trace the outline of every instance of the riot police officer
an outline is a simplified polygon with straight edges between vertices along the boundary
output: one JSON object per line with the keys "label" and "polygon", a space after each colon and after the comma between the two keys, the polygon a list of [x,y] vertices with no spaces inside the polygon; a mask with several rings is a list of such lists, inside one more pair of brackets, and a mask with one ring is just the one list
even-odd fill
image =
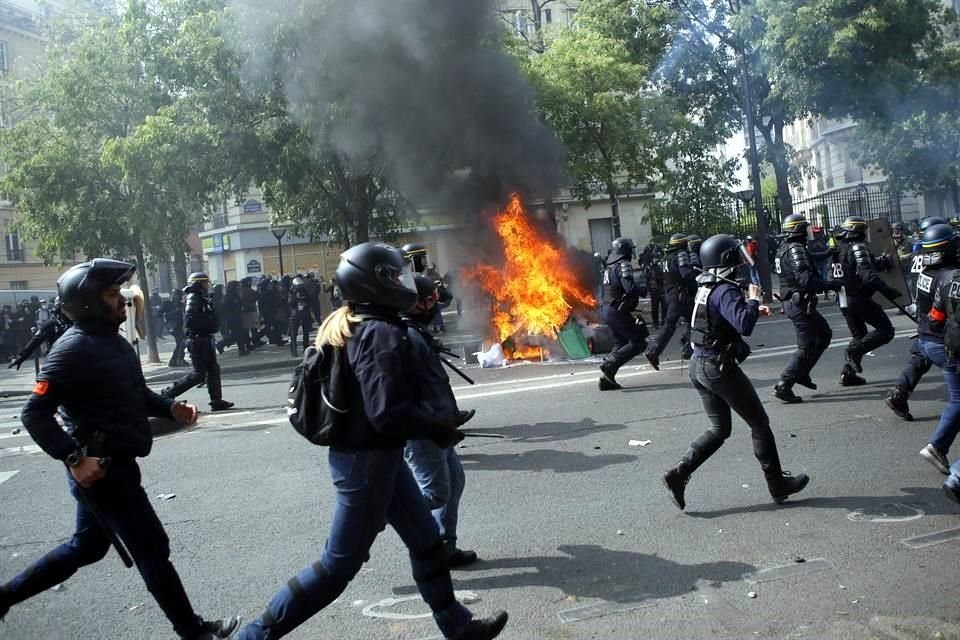
{"label": "riot police officer", "polygon": [[[883,282],[877,272],[888,269],[891,265],[888,259],[875,259],[865,241],[867,223],[861,216],[850,216],[842,223],[839,253],[833,265],[833,277],[842,283],[838,293],[838,302],[852,337],[845,351],[846,361],[841,372],[840,381],[841,386],[855,386],[865,384],[865,380],[856,374],[862,372],[862,358],[864,354],[893,340],[895,331],[889,318],[881,306],[871,298],[877,290],[892,300],[900,296],[901,292]],[[867,325],[875,329],[868,333]]]}
{"label": "riot police officer", "polygon": [[687,238],[687,249],[689,256],[691,267],[697,272],[702,269],[702,265],[699,254],[700,248],[702,244],[702,238],[697,234],[690,234]]}
{"label": "riot police officer", "polygon": [[[462,464],[454,447],[441,447],[430,439],[412,439],[407,441],[404,456],[436,521],[447,552],[448,567],[453,568],[465,566],[476,562],[478,558],[475,551],[462,549],[457,546],[457,531],[460,505],[465,486],[465,476]],[[475,415],[475,410],[463,411],[459,409],[440,355],[441,344],[428,331],[438,299],[436,284],[427,276],[418,273],[415,277],[418,298],[416,306],[406,314],[407,332],[414,358],[422,364],[424,397],[423,401],[441,414],[456,414],[458,424],[463,425]]]}
{"label": "riot police officer", "polygon": [[184,313],[184,323],[187,348],[190,354],[192,365],[192,371],[183,376],[171,386],[162,391],[162,395],[168,398],[175,398],[205,380],[209,394],[211,411],[220,411],[232,408],[234,403],[223,400],[222,393],[220,370],[217,360],[214,342],[214,335],[219,327],[218,315],[209,296],[209,278],[206,273],[198,272],[188,276],[188,285],[184,290],[187,294]]}
{"label": "riot police officer", "polygon": [[401,247],[401,251],[410,259],[415,273],[425,273],[429,266],[429,258],[426,247],[419,243],[407,243]]}
{"label": "riot police officer", "polygon": [[[126,300],[120,288],[134,273],[134,264],[108,259],[97,259],[73,267],[61,276],[57,284],[64,311],[74,324],[54,345],[21,414],[23,424],[44,452],[67,466],[67,483],[76,502],[76,533],[0,588],[0,619],[14,605],[65,581],[81,567],[97,562],[109,552],[112,537],[123,540],[150,592],[180,637],[196,640],[228,637],[238,623],[237,618],[208,623],[195,613],[170,558],[169,540],[142,487],[140,469],[135,458],[149,455],[153,442],[147,416],[160,416],[193,425],[198,414],[195,406],[162,398],[147,388],[135,350],[117,331],[126,318]],[[78,627],[68,632],[62,629],[52,635],[58,637],[83,637],[91,632]],[[55,418],[59,411],[71,429],[65,431]]]}
{"label": "riot police officer", "polygon": [[679,509],[685,508],[685,488],[693,472],[717,451],[731,434],[733,410],[750,426],[755,456],[760,463],[771,495],[777,503],[802,490],[810,480],[804,473],[794,477],[782,470],[774,436],[767,415],[752,383],[739,367],[751,350],[742,337],[751,334],[760,315],[770,316],[770,309],[760,304],[760,287],[751,284],[748,290],[749,299],[745,299],[740,287],[732,278],[743,261],[749,261],[745,248],[737,239],[725,234],[709,237],[702,245],[700,254],[705,272],[697,278],[698,284],[692,320],[694,352],[690,365],[690,379],[700,396],[711,427],[694,441],[677,465],[665,473],[664,482]]}
{"label": "riot police officer", "polygon": [[666,304],[664,298],[664,275],[663,260],[659,253],[651,250],[649,254],[649,259],[645,268],[645,280],[647,284],[652,322],[655,329],[659,329],[666,316]]}
{"label": "riot police officer", "polygon": [[774,396],[786,403],[797,403],[803,400],[792,391],[795,383],[811,389],[817,389],[809,374],[831,342],[832,332],[829,324],[817,310],[818,294],[826,290],[837,290],[841,285],[837,282],[828,283],[821,279],[820,272],[808,255],[807,242],[809,223],[803,214],[790,214],[784,221],[782,227],[786,237],[778,249],[774,262],[774,269],[780,276],[780,297],[785,314],[792,322],[796,331],[797,349],[781,374],[774,388]]}
{"label": "riot police officer", "polygon": [[613,335],[613,350],[600,366],[601,376],[599,380],[599,387],[601,391],[621,389],[621,385],[615,379],[617,372],[623,365],[643,351],[648,333],[642,318],[635,318],[633,314],[641,297],[647,292],[635,281],[632,260],[636,249],[631,239],[621,237],[614,240],[606,261],[606,267],[603,278],[603,293],[601,315]]}
{"label": "riot police officer", "polygon": [[182,300],[182,291],[174,288],[170,293],[170,298],[162,306],[162,317],[165,325],[170,334],[175,340],[175,347],[167,366],[174,367],[188,366],[184,359],[185,345],[185,337],[183,321],[184,307]]}
{"label": "riot police officer", "polygon": [[419,488],[403,457],[406,440],[429,438],[442,447],[450,447],[462,438],[451,406],[442,414],[422,401],[425,396],[422,364],[412,352],[407,329],[399,316],[415,307],[418,295],[408,259],[402,251],[384,244],[364,243],[343,252],[335,276],[347,305],[329,315],[321,326],[315,343],[341,349],[351,375],[344,376],[350,407],[349,428],[332,432],[328,461],[336,492],[332,526],[319,561],[305,567],[279,589],[264,612],[236,634],[234,640],[280,639],[338,598],[365,562],[377,535],[390,523],[407,547],[414,579],[444,637],[465,640],[484,640],[497,637],[507,623],[506,611],[479,621],[455,598],[444,543]]}
{"label": "riot police officer", "polygon": [[8,366],[9,369],[15,367],[19,370],[23,362],[30,358],[36,349],[45,343],[48,351],[53,345],[73,324],[63,312],[61,302],[58,296],[53,305],[53,311],[50,317],[42,323],[37,331],[31,339]]}
{"label": "riot police officer", "polygon": [[648,343],[644,355],[653,367],[659,371],[659,358],[674,333],[681,317],[688,316],[692,298],[692,293],[696,287],[696,274],[692,267],[687,249],[688,241],[686,234],[677,233],[670,237],[663,263],[664,273],[666,316],[660,329]]}
{"label": "riot police officer", "polygon": [[292,279],[288,303],[290,311],[289,328],[290,346],[291,354],[295,357],[299,354],[297,344],[298,335],[302,329],[303,337],[303,347],[304,351],[309,345],[309,336],[312,329],[311,311],[311,304],[308,290],[304,278],[298,275]]}
{"label": "riot police officer", "polygon": [[943,276],[949,279],[960,262],[957,255],[956,232],[949,224],[938,224],[927,227],[922,234],[919,258],[921,268],[916,274],[917,339],[911,346],[911,358],[899,374],[895,387],[886,393],[885,403],[896,415],[907,421],[914,420],[909,408],[909,398],[922,377],[929,371],[933,364],[922,348],[921,340],[943,344],[943,326],[939,323],[931,323],[929,316],[935,295],[939,288]]}

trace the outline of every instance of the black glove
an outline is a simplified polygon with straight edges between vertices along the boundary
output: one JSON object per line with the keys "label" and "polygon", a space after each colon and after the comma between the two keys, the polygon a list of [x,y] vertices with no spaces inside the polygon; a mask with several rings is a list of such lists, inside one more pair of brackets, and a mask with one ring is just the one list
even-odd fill
{"label": "black glove", "polygon": [[17,370],[19,370],[25,359],[21,357],[17,357],[8,365],[8,369],[16,367]]}
{"label": "black glove", "polygon": [[444,429],[436,431],[430,438],[437,446],[443,449],[451,448],[463,440],[465,436],[462,432],[455,428],[453,429]]}
{"label": "black glove", "polygon": [[461,426],[473,418],[476,412],[475,408],[468,411],[458,411],[456,421],[458,427]]}

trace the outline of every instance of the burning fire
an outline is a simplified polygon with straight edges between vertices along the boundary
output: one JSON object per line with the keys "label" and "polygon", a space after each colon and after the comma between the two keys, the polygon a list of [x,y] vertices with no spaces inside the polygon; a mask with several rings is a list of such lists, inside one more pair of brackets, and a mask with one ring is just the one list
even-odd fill
{"label": "burning fire", "polygon": [[[498,342],[502,342],[515,335],[544,335],[554,339],[574,308],[596,306],[595,298],[578,281],[573,271],[567,263],[563,249],[554,245],[540,233],[530,221],[517,194],[513,194],[506,207],[492,218],[493,227],[502,241],[506,263],[499,267],[487,264],[477,264],[466,268],[463,273],[465,280],[476,283],[492,298],[492,321]],[[522,347],[518,344],[513,353],[512,357],[540,357],[540,347]]]}

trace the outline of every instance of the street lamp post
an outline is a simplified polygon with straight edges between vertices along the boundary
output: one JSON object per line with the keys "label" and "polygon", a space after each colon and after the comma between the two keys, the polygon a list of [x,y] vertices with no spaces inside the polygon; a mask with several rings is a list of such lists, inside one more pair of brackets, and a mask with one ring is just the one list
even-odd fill
{"label": "street lamp post", "polygon": [[279,268],[281,278],[284,274],[282,246],[282,240],[288,230],[285,226],[280,228],[270,228],[271,232],[277,240],[278,246]]}

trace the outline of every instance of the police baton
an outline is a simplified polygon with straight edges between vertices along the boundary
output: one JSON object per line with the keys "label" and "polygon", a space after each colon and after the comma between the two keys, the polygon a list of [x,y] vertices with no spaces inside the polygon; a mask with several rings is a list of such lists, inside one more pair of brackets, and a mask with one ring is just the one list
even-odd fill
{"label": "police baton", "polygon": [[[441,361],[458,375],[470,384],[472,385],[476,382],[473,380],[460,370],[452,363],[443,357],[438,355],[438,357]],[[451,355],[455,355],[448,351],[441,351]]]}
{"label": "police baton", "polygon": [[[95,521],[110,543],[115,548],[126,568],[133,568],[133,562],[127,550],[122,542],[111,528],[106,523],[100,510],[95,501],[85,488],[78,483],[76,483],[78,497],[83,504],[92,515]],[[101,466],[107,466],[110,460],[106,458],[101,460]]]}
{"label": "police baton", "polygon": [[500,434],[490,434],[474,432],[461,432],[463,436],[467,437],[490,438],[503,439],[507,436]]}

